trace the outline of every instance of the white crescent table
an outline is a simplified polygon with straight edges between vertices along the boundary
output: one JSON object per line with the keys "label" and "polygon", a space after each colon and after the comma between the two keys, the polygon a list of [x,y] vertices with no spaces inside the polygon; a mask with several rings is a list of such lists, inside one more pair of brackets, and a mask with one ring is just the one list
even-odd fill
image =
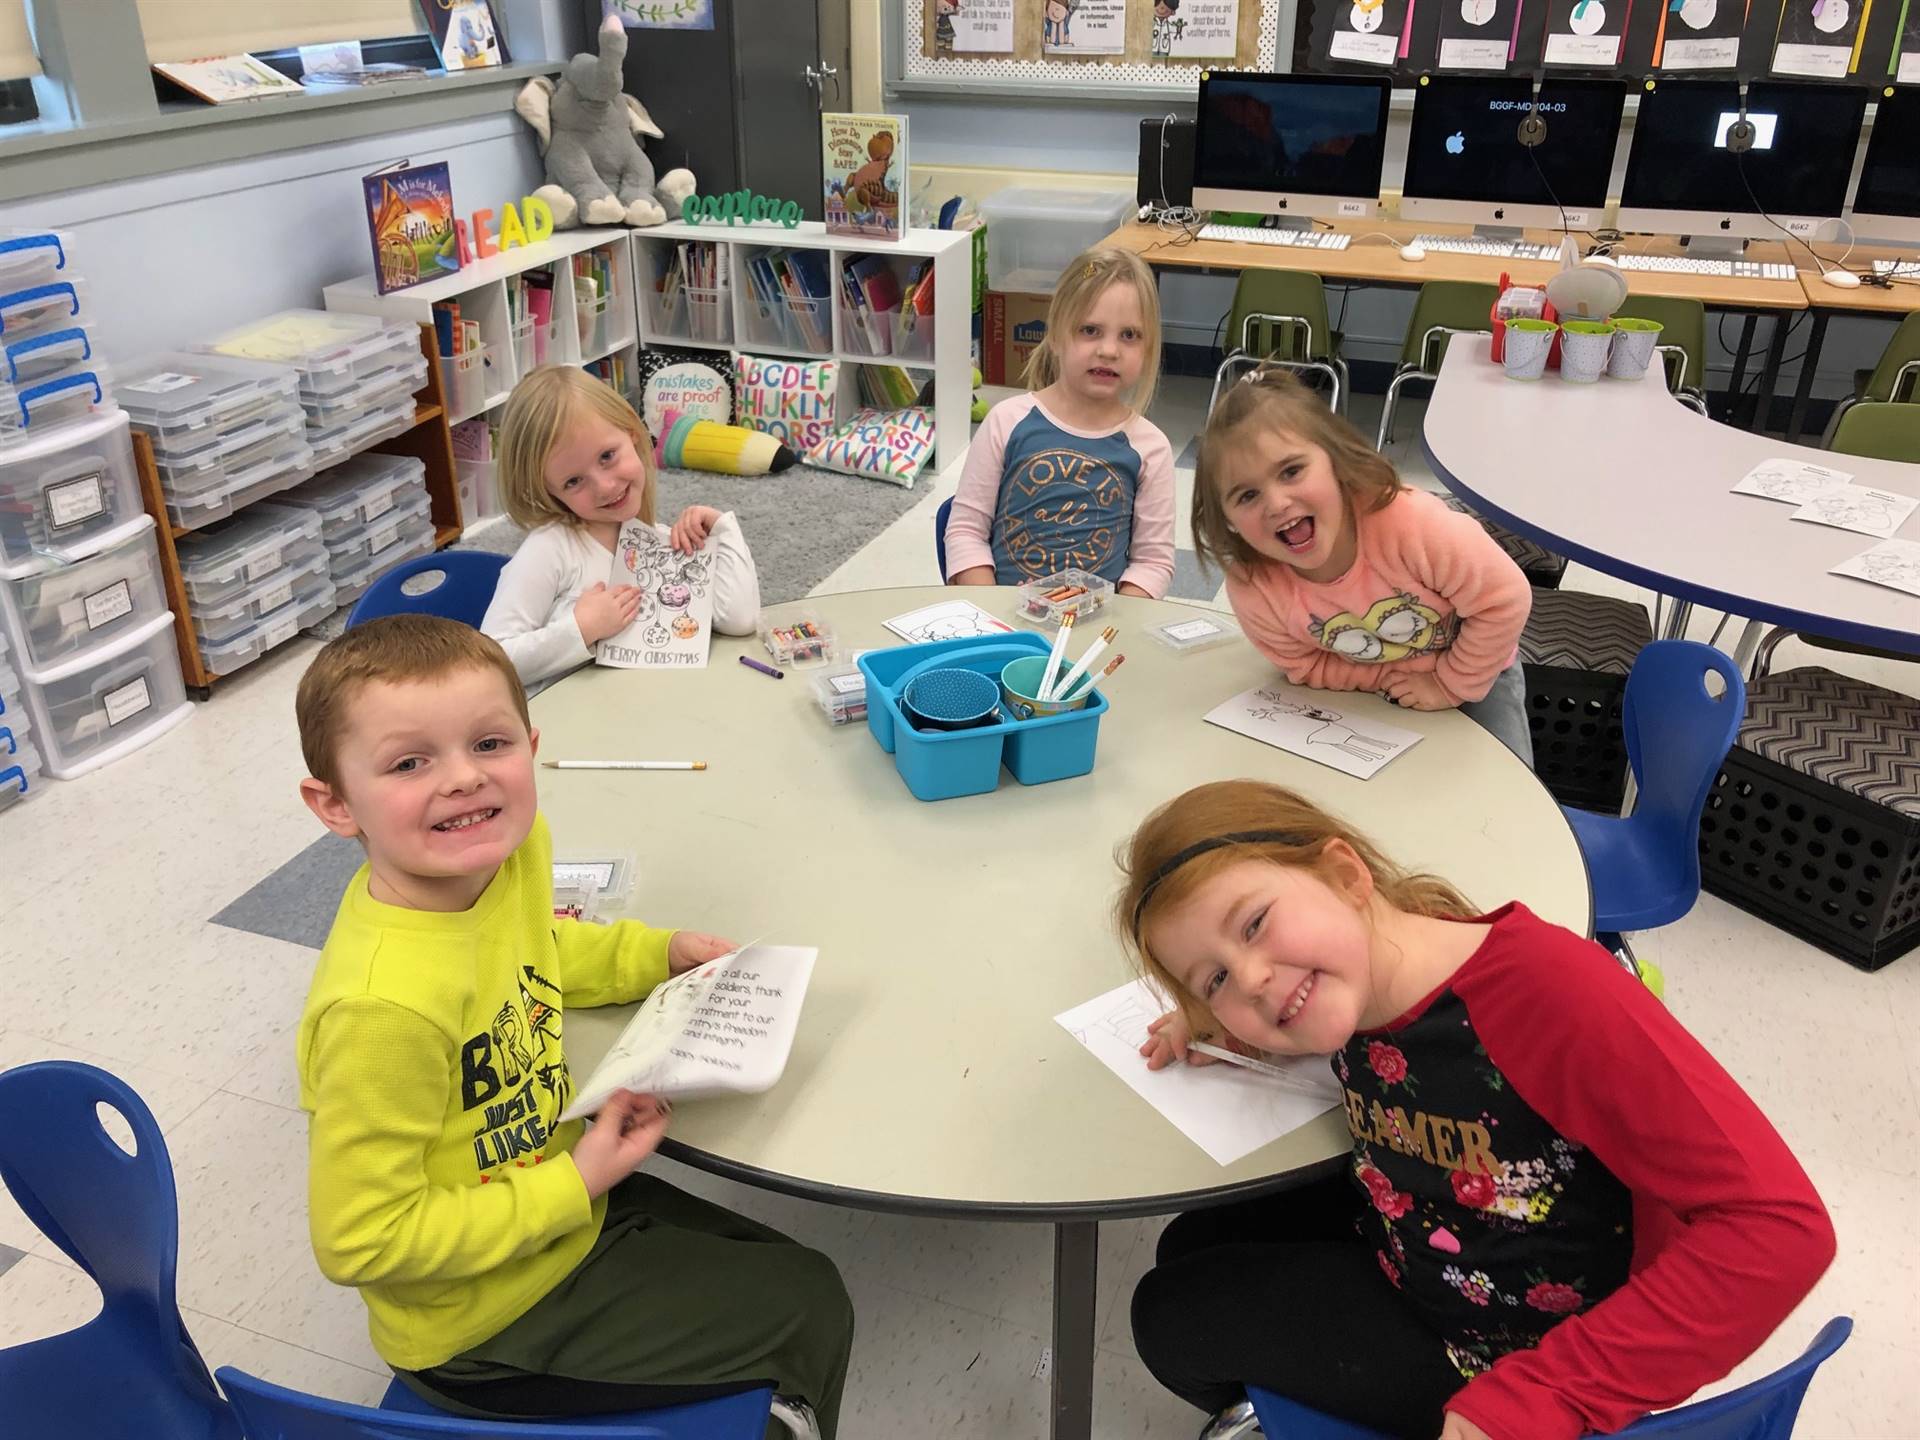
{"label": "white crescent table", "polygon": [[[1790,519],[1794,506],[1730,491],[1761,460],[1789,458],[1849,471],[1857,484],[1920,497],[1920,466],[1822,451],[1735,429],[1697,414],[1671,397],[1656,366],[1639,382],[1564,383],[1552,371],[1539,383],[1513,382],[1489,359],[1489,341],[1470,337],[1449,347],[1423,423],[1423,449],[1436,475],[1476,511],[1559,553],[1677,600],[1663,634],[1682,636],[1693,603],[1826,636],[1908,653],[1920,653],[1920,597],[1827,571],[1878,542],[1869,535]],[[1896,534],[1920,542],[1920,510]]]}
{"label": "white crescent table", "polygon": [[[538,771],[558,858],[633,852],[639,884],[627,911],[651,922],[820,947],[804,1018],[782,1082],[766,1095],[687,1104],[676,1113],[666,1153],[712,1172],[809,1199],[900,1213],[1052,1223],[1055,1227],[1053,1435],[1083,1440],[1090,1434],[1098,1221],[1170,1213],[1272,1191],[1330,1171],[1351,1145],[1337,1110],[1228,1167],[1216,1164],[1087,1053],[1052,1017],[1130,978],[1108,916],[1119,879],[1113,849],[1154,806],[1200,782],[1247,775],[1285,783],[1350,818],[1404,864],[1440,871],[1487,907],[1518,896],[1543,917],[1588,934],[1591,902],[1581,853],[1553,798],[1501,744],[1460,714],[1403,712],[1372,696],[1341,697],[1350,712],[1379,715],[1428,737],[1366,783],[1202,722],[1205,710],[1276,673],[1246,642],[1180,657],[1145,635],[1146,624],[1196,615],[1188,606],[1118,597],[1106,611],[1128,663],[1106,685],[1112,701],[1091,775],[1027,789],[1003,772],[997,792],[929,804],[915,800],[863,724],[829,727],[811,695],[811,668],[776,681],[736,663],[742,653],[765,659],[756,640],[715,637],[708,669],[664,674],[588,668],[546,691],[532,705],[543,758],[705,759],[707,772]],[[835,628],[845,652],[899,643],[880,622],[961,592],[929,588],[850,593],[770,608],[775,616],[807,610]],[[587,1075],[625,1023],[630,1006],[568,1012],[567,1050],[577,1081]],[[977,588],[962,593],[1003,618],[1013,615],[1014,591]]]}

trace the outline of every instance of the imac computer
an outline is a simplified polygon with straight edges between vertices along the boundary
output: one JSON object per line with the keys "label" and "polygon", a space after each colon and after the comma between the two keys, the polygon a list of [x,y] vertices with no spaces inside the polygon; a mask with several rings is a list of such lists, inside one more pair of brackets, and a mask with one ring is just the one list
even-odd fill
{"label": "imac computer", "polygon": [[1532,86],[1528,78],[1433,77],[1415,91],[1400,212],[1402,219],[1470,223],[1489,238],[1504,231],[1509,237],[1525,226],[1561,228],[1563,221],[1575,229],[1595,228],[1606,202],[1626,92],[1624,81],[1549,79],[1542,84],[1537,109],[1545,134],[1532,151],[1519,140],[1520,124],[1535,110]]}
{"label": "imac computer", "polygon": [[1244,211],[1300,219],[1366,218],[1377,213],[1391,87],[1387,78],[1311,76],[1216,71],[1201,73],[1196,127],[1193,205],[1200,210]]}
{"label": "imac computer", "polygon": [[1758,82],[1749,85],[1745,115],[1755,134],[1743,154],[1727,138],[1742,113],[1738,88],[1734,81],[1662,82],[1641,97],[1616,221],[1621,230],[1685,235],[1696,248],[1731,250],[1738,246],[1714,246],[1715,240],[1782,239],[1782,229],[1806,241],[1821,223],[1840,217],[1864,116],[1866,91],[1854,87]]}
{"label": "imac computer", "polygon": [[[1920,89],[1898,89],[1891,96],[1878,99],[1872,133],[1867,146],[1850,217],[1856,238],[1865,241],[1920,244]],[[1920,270],[1920,254],[1914,257],[1915,270]]]}

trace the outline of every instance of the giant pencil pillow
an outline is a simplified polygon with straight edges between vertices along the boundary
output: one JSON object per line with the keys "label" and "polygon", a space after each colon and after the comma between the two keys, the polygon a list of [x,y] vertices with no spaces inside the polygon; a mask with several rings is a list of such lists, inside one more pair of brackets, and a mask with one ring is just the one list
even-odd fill
{"label": "giant pencil pillow", "polygon": [[803,454],[834,429],[835,397],[838,377],[837,360],[804,361],[742,354],[735,358],[735,423],[770,435]]}

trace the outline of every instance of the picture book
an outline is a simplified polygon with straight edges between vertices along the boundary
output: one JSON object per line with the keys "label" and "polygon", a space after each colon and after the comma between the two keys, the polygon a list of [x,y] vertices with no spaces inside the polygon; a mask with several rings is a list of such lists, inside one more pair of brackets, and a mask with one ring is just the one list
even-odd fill
{"label": "picture book", "polygon": [[300,84],[252,55],[241,54],[171,62],[155,62],[151,68],[170,82],[200,99],[217,104],[283,94],[303,94]]}
{"label": "picture book", "polygon": [[420,0],[420,7],[426,19],[436,51],[446,72],[506,64],[508,57],[488,0]]}
{"label": "picture book", "polygon": [[899,240],[906,223],[906,197],[908,193],[907,124],[905,116],[829,113],[822,116],[822,142],[826,229],[831,233],[885,240]]}
{"label": "picture book", "polygon": [[690,556],[675,551],[661,530],[638,518],[625,522],[616,541],[609,587],[636,586],[641,592],[640,609],[626,629],[596,646],[596,663],[615,668],[703,668],[707,665],[712,631],[712,541]]}
{"label": "picture book", "polygon": [[378,291],[384,294],[460,270],[449,169],[444,161],[423,166],[387,170],[363,177],[362,181]]}
{"label": "picture book", "polygon": [[675,1100],[764,1092],[778,1082],[787,1063],[818,950],[814,948],[753,943],[661,983],[650,993],[595,1071],[583,1082],[561,1120],[592,1116],[617,1089]]}

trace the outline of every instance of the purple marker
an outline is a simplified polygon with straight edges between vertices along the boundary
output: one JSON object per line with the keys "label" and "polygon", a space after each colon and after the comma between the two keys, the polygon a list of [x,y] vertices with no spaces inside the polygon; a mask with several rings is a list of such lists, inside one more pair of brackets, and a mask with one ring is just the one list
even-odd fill
{"label": "purple marker", "polygon": [[746,655],[740,655],[739,659],[740,663],[775,679],[785,679],[784,672],[772,666],[766,664]]}

